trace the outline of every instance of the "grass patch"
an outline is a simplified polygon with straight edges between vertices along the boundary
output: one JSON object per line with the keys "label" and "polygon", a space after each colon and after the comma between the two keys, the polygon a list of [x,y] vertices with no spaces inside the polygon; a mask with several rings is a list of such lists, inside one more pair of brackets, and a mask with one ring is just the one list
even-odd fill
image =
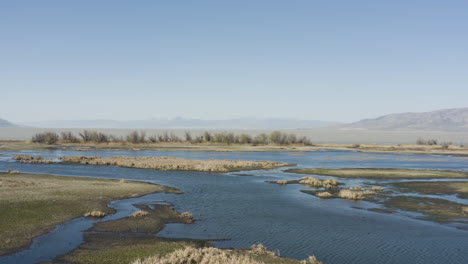
{"label": "grass patch", "polygon": [[441,222],[468,222],[468,206],[442,199],[424,197],[402,196],[397,196],[388,198],[384,203],[385,207],[401,210],[420,213],[427,215],[421,219],[423,219]]}
{"label": "grass patch", "polygon": [[86,243],[81,245],[79,248],[66,255],[59,257],[57,260],[68,263],[83,264],[127,264],[131,263],[137,259],[146,258],[155,255],[166,255],[177,250],[190,246],[194,247],[207,246],[208,243],[204,241],[180,241],[161,238],[150,235],[129,235],[123,236],[119,234],[105,233],[92,234],[85,234]]}
{"label": "grass patch", "polygon": [[51,231],[56,225],[83,215],[88,212],[98,210],[107,214],[113,213],[113,209],[107,207],[107,203],[114,200],[139,196],[159,191],[180,192],[176,189],[147,183],[136,182],[120,183],[116,180],[62,176],[23,174],[12,174],[0,173],[0,238],[0,255],[11,253],[20,248],[28,246],[33,238]]}
{"label": "grass patch", "polygon": [[452,195],[454,194],[463,199],[468,199],[468,182],[454,181],[448,182],[440,181],[435,182],[406,182],[394,183],[393,185],[397,187],[406,189],[408,191],[413,191],[424,194],[445,194]]}
{"label": "grass patch", "polygon": [[167,205],[162,205],[156,204],[153,209],[146,205],[135,205],[141,210],[136,212],[145,212],[147,213],[134,218],[133,214],[128,217],[120,219],[109,221],[96,223],[90,230],[96,232],[109,232],[132,233],[157,233],[163,229],[166,223],[191,223],[192,219],[186,218],[184,215],[177,212],[171,207]]}
{"label": "grass patch", "polygon": [[311,168],[306,169],[289,169],[285,171],[300,174],[324,175],[348,178],[364,178],[387,179],[401,179],[424,178],[468,178],[468,173],[464,172],[453,171],[431,170],[402,169],[382,168],[351,168],[333,169]]}

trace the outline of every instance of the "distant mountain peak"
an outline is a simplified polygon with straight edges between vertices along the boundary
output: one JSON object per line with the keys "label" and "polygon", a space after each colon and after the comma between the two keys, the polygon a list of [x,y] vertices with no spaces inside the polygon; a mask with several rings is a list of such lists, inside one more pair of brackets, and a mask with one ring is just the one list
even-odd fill
{"label": "distant mountain peak", "polygon": [[461,131],[468,131],[468,107],[464,108],[457,108],[445,109],[427,112],[415,112],[395,113],[382,116],[372,119],[365,119],[349,124],[341,126],[342,129],[382,130],[401,131]]}
{"label": "distant mountain peak", "polygon": [[0,118],[0,127],[15,127],[18,126],[6,120]]}

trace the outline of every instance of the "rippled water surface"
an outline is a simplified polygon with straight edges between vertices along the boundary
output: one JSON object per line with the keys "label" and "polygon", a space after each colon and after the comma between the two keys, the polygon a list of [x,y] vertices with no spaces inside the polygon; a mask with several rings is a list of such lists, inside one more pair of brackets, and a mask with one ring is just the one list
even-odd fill
{"label": "rippled water surface", "polygon": [[[170,237],[219,239],[225,238],[229,240],[214,242],[217,247],[246,247],[259,242],[271,249],[279,249],[283,257],[304,258],[312,254],[327,264],[368,263],[468,263],[468,232],[465,225],[452,225],[412,219],[406,213],[386,214],[367,211],[355,207],[367,208],[376,206],[368,202],[356,202],[337,199],[323,200],[299,191],[308,188],[297,184],[282,186],[264,183],[266,180],[297,179],[300,175],[283,172],[284,168],[274,170],[223,174],[195,172],[161,171],[100,166],[89,166],[50,164],[23,164],[12,162],[11,157],[17,154],[32,154],[52,158],[66,155],[129,156],[170,156],[199,159],[230,159],[269,160],[294,163],[301,167],[374,167],[397,168],[434,169],[468,171],[468,158],[404,154],[372,154],[338,151],[328,151],[301,153],[281,152],[253,152],[249,153],[221,152],[106,151],[86,152],[60,151],[9,152],[3,151],[0,156],[0,170],[12,169],[24,172],[139,180],[176,187],[184,191],[184,195],[166,194],[152,194],[142,198],[145,202],[158,201],[170,201],[179,211],[191,211],[198,221],[192,224],[170,224],[159,235]],[[341,179],[349,185],[362,184],[371,180]],[[253,176],[238,176],[246,173]],[[83,239],[78,231],[78,239]]]}

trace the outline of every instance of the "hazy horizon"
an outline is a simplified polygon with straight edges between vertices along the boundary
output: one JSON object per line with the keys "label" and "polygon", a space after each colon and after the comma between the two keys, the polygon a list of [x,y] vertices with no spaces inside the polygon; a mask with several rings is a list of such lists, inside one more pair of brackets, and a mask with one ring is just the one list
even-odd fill
{"label": "hazy horizon", "polygon": [[44,120],[87,120],[91,119],[142,120],[157,117],[178,117],[212,120],[239,118],[287,118],[344,122],[351,122],[398,112],[422,112],[449,108],[466,107],[468,76],[468,2],[452,0],[449,4],[438,1],[352,1],[238,1],[234,2],[202,1],[183,3],[160,1],[142,1],[135,3],[116,1],[13,1],[0,3],[0,31],[2,38],[0,45],[0,78],[1,96],[0,117],[15,123]]}

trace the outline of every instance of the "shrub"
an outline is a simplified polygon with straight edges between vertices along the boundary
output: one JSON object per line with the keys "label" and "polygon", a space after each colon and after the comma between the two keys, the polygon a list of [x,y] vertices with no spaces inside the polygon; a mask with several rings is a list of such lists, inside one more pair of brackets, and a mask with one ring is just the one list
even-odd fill
{"label": "shrub", "polygon": [[87,217],[96,217],[101,218],[107,215],[103,212],[99,210],[93,210],[93,211],[85,213],[84,216]]}
{"label": "shrub", "polygon": [[61,132],[61,136],[62,140],[67,141],[73,143],[78,143],[79,141],[78,137],[71,132],[72,131],[68,131],[66,132]]}
{"label": "shrub", "polygon": [[430,139],[426,140],[421,138],[418,138],[416,142],[417,145],[437,145],[437,140],[435,139]]}
{"label": "shrub", "polygon": [[192,142],[192,138],[193,140],[191,133],[187,131],[185,133],[185,140],[188,142]]}
{"label": "shrub", "polygon": [[42,143],[49,144],[49,145],[57,143],[59,139],[59,135],[57,133],[53,132],[45,132],[43,133],[38,133],[33,136],[31,141],[35,143]]}
{"label": "shrub", "polygon": [[331,198],[332,196],[332,194],[328,192],[319,192],[315,194],[317,195],[316,196],[320,197],[321,198]]}
{"label": "shrub", "polygon": [[275,256],[279,256],[279,252],[269,251],[264,245],[260,244],[253,244],[255,245],[251,245],[251,249],[250,253],[256,254],[259,255],[266,255]]}
{"label": "shrub", "polygon": [[146,139],[146,133],[142,131],[141,132],[135,131],[132,132],[126,136],[126,140],[127,142],[136,144],[139,143],[145,143]]}
{"label": "shrub", "polygon": [[253,143],[256,144],[267,144],[268,142],[268,135],[267,135],[264,133],[258,135],[253,139]]}
{"label": "shrub", "polygon": [[149,214],[148,212],[143,210],[138,210],[140,211],[137,211],[131,214],[130,217],[141,217],[145,216]]}
{"label": "shrub", "polygon": [[449,145],[452,145],[452,142],[443,142],[440,144],[442,148],[447,149],[451,146]]}
{"label": "shrub", "polygon": [[184,212],[180,214],[181,217],[185,219],[189,219],[189,220],[193,219],[193,217],[192,213],[188,212]]}

